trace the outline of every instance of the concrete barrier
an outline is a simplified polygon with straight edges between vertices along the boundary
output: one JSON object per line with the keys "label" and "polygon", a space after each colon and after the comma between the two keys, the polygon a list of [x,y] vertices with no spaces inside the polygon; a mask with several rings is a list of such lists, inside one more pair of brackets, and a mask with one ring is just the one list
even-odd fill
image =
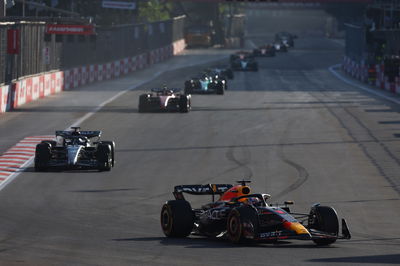
{"label": "concrete barrier", "polygon": [[145,68],[154,64],[164,61],[181,52],[185,49],[185,40],[179,40],[170,45],[153,50],[147,53],[102,64],[94,64],[86,66],[82,66],[63,71],[52,72],[20,79],[14,82],[10,85],[0,86],[0,113],[6,112],[30,102],[65,90],[70,90],[88,84],[105,80],[113,79]]}
{"label": "concrete barrier", "polygon": [[[391,92],[395,94],[400,94],[400,78],[396,77],[394,82],[389,82],[389,78],[384,75],[385,66],[384,63],[377,64],[373,66],[367,66],[363,61],[357,62],[345,56],[342,63],[342,68],[344,72],[356,79],[374,86],[377,88]],[[370,82],[369,75],[369,73],[375,72],[374,73],[375,82]],[[374,68],[375,71],[369,71],[369,68]],[[398,74],[400,77],[400,70]]]}

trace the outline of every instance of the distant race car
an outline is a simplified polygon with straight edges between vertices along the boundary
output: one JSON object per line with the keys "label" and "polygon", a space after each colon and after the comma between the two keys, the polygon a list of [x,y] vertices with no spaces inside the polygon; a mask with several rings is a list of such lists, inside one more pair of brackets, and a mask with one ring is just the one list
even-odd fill
{"label": "distant race car", "polygon": [[275,51],[278,52],[286,52],[288,51],[288,47],[284,44],[281,42],[275,42],[274,45]]}
{"label": "distant race car", "polygon": [[80,127],[72,127],[70,131],[55,131],[56,140],[45,140],[38,144],[36,147],[34,162],[35,171],[44,171],[50,168],[77,169],[97,169],[101,171],[110,171],[115,162],[114,156],[115,148],[115,143],[112,141],[100,141],[101,131],[80,131]]}
{"label": "distant race car", "polygon": [[221,67],[216,67],[214,68],[210,68],[205,70],[205,73],[214,80],[219,80],[223,81],[224,85],[224,89],[227,90],[228,88],[228,79],[232,79],[234,78],[234,74],[232,70],[233,69]]}
{"label": "distant race car", "polygon": [[[185,237],[191,234],[210,237],[225,238],[235,243],[239,243],[247,241],[270,242],[289,239],[312,240],[318,245],[330,245],[338,239],[350,239],[351,235],[345,220],[341,220],[342,228],[341,236],[339,233],[339,221],[336,211],[331,207],[314,204],[308,214],[293,212],[287,207],[294,202],[287,201],[281,205],[271,205],[266,202],[271,196],[267,194],[252,194],[249,186],[247,186],[248,181],[238,181],[240,185],[224,184],[192,185],[183,185],[175,186],[173,194],[176,200],[169,200],[162,206],[160,219],[163,232],[168,237]],[[183,193],[194,195],[212,195],[212,202],[194,210],[184,197]],[[216,196],[220,197],[215,201]]]}
{"label": "distant race car", "polygon": [[266,44],[268,45],[263,45],[253,50],[253,55],[255,56],[259,56],[270,57],[275,56],[276,53],[275,48],[272,44]]}
{"label": "distant race car", "polygon": [[239,54],[238,57],[231,62],[231,68],[236,71],[258,71],[258,62],[256,61],[255,60],[253,55],[243,54]]}
{"label": "distant race car", "polygon": [[209,68],[205,71],[208,73],[212,73],[215,75],[217,75],[222,78],[227,79],[234,79],[234,74],[231,68],[222,66],[216,66],[218,67]]}
{"label": "distant race car", "polygon": [[185,94],[216,94],[223,95],[224,93],[225,88],[226,84],[226,80],[222,78],[221,78],[217,75],[210,73],[203,73],[197,77],[193,77],[189,80],[185,81]]}
{"label": "distant race car", "polygon": [[186,113],[190,111],[191,107],[191,94],[187,95],[180,93],[180,89],[170,89],[166,87],[162,88],[152,89],[151,92],[140,95],[139,98],[138,113],[149,112],[154,112],[158,111],[171,112],[177,112]]}
{"label": "distant race car", "polygon": [[281,42],[287,47],[294,47],[294,39],[298,38],[296,37],[298,36],[287,32],[280,32],[275,34],[275,41],[277,42]]}
{"label": "distant race car", "polygon": [[230,62],[231,64],[237,60],[237,59],[244,58],[250,58],[254,57],[253,52],[247,51],[245,51],[241,50],[243,51],[238,51],[235,53],[231,55],[230,56]]}

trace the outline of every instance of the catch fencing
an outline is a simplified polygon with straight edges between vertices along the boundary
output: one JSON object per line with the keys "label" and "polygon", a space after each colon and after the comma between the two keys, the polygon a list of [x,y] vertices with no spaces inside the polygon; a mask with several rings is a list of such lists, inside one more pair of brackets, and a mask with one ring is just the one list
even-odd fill
{"label": "catch fencing", "polygon": [[[0,22],[0,84],[9,84],[12,80],[16,80],[26,76],[52,71],[69,69],[78,66],[104,63],[124,58],[137,56],[172,44],[183,39],[184,25],[185,16],[164,21],[142,24],[113,26],[107,27],[96,27],[96,35],[60,35],[46,34],[45,29],[48,22],[44,21],[37,22],[31,21]],[[20,50],[18,54],[12,55],[7,54],[7,30],[14,29],[19,30],[20,42]]]}
{"label": "catch fencing", "polygon": [[[0,113],[7,112],[27,103],[59,92],[95,82],[116,78],[166,60],[184,50],[185,46],[183,36],[184,16],[167,21],[138,25],[132,25],[108,28],[99,28],[95,37],[72,37],[46,35],[43,26],[39,23],[30,28],[19,27],[21,35],[21,48],[18,55],[10,55],[6,53],[7,29],[19,26],[13,23],[1,24],[0,37],[1,42],[0,51],[1,74],[0,85]],[[44,37],[44,46],[41,39],[33,36],[35,34]],[[7,74],[10,70],[14,71],[11,76]],[[38,41],[35,45],[34,40]]]}

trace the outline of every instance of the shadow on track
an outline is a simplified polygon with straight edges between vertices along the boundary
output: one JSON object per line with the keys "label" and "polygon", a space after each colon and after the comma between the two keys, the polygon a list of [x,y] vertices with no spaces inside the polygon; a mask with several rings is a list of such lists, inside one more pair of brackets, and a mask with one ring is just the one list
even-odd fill
{"label": "shadow on track", "polygon": [[312,243],[302,244],[295,244],[294,242],[284,241],[275,242],[269,243],[252,243],[234,244],[225,239],[217,238],[207,238],[203,237],[187,238],[178,238],[156,237],[137,237],[133,238],[126,238],[112,239],[112,241],[123,242],[155,242],[159,241],[160,244],[168,246],[184,246],[187,248],[244,248],[248,247],[255,248],[298,248],[307,249],[312,248],[316,249],[323,248],[337,248],[334,246],[318,246]]}
{"label": "shadow on track", "polygon": [[[300,146],[323,145],[337,145],[348,144],[371,143],[376,142],[372,140],[366,140],[364,141],[337,141],[315,142],[309,142],[277,143],[255,144],[220,145],[210,146],[197,146],[175,147],[167,147],[163,148],[151,147],[147,148],[145,147],[141,148],[125,149],[117,149],[116,152],[147,152],[170,151],[175,151],[206,150],[222,149],[237,148],[249,148],[268,147],[272,147],[295,146]],[[384,142],[390,143],[399,141],[396,139],[390,139]]]}
{"label": "shadow on track", "polygon": [[[102,172],[97,169],[71,169],[59,168],[53,167],[55,168],[49,168],[44,171],[37,172],[34,167],[28,167],[23,169],[23,172],[30,172],[35,173],[33,172],[40,173],[62,173],[91,173],[96,172],[100,173]],[[104,173],[108,173],[110,172],[104,171]]]}
{"label": "shadow on track", "polygon": [[389,254],[387,255],[382,255],[360,256],[346,257],[332,258],[328,258],[314,259],[308,260],[309,262],[324,263],[364,263],[385,264],[399,264],[400,262],[400,254]]}
{"label": "shadow on track", "polygon": [[76,190],[70,191],[68,192],[79,193],[102,193],[119,192],[128,191],[132,191],[139,190],[136,188],[122,188],[120,189],[104,189],[86,190]]}

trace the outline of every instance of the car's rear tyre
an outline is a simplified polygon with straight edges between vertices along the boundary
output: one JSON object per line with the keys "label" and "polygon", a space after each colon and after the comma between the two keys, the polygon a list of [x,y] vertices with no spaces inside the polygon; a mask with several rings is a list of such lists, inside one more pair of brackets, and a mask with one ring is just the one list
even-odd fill
{"label": "car's rear tyre", "polygon": [[[310,213],[309,222],[309,227],[317,230],[331,234],[337,237],[339,232],[339,222],[338,217],[336,211],[332,207],[326,206],[316,206],[311,209]],[[337,238],[330,238],[328,239],[316,239],[312,240],[318,245],[329,245],[335,242]]]}
{"label": "car's rear tyre", "polygon": [[171,200],[164,204],[161,210],[161,216],[160,218],[162,230],[167,237],[184,237],[188,236],[191,232],[193,228],[194,224],[194,213],[190,205],[190,203],[184,200]]}
{"label": "car's rear tyre", "polygon": [[225,94],[224,93],[224,87],[223,83],[219,81],[216,85],[215,83],[216,94],[221,95]]}
{"label": "car's rear tyre", "polygon": [[47,169],[49,162],[51,158],[51,144],[48,142],[43,142],[36,145],[35,155],[34,164],[35,171],[44,171]]}
{"label": "car's rear tyre", "polygon": [[192,94],[192,82],[188,81],[185,81],[184,94],[187,95]]}
{"label": "car's rear tyre", "polygon": [[229,239],[232,243],[242,243],[246,241],[252,239],[245,236],[251,236],[255,237],[258,236],[259,226],[257,212],[253,207],[249,206],[244,206],[237,208],[233,209],[229,214],[227,220],[227,235]]}
{"label": "car's rear tyre", "polygon": [[98,170],[101,171],[110,171],[112,166],[111,147],[109,144],[100,143],[97,147],[96,156],[98,164]]}
{"label": "car's rear tyre", "polygon": [[115,163],[115,142],[113,141],[101,141],[102,144],[106,144],[110,145],[111,149],[111,166],[114,167]]}
{"label": "car's rear tyre", "polygon": [[147,112],[147,106],[148,100],[148,96],[144,94],[145,95],[140,95],[139,99],[138,112],[141,113]]}
{"label": "car's rear tyre", "polygon": [[189,111],[191,107],[190,96],[186,95],[181,95],[179,99],[179,110],[181,113],[185,113],[189,112]]}

